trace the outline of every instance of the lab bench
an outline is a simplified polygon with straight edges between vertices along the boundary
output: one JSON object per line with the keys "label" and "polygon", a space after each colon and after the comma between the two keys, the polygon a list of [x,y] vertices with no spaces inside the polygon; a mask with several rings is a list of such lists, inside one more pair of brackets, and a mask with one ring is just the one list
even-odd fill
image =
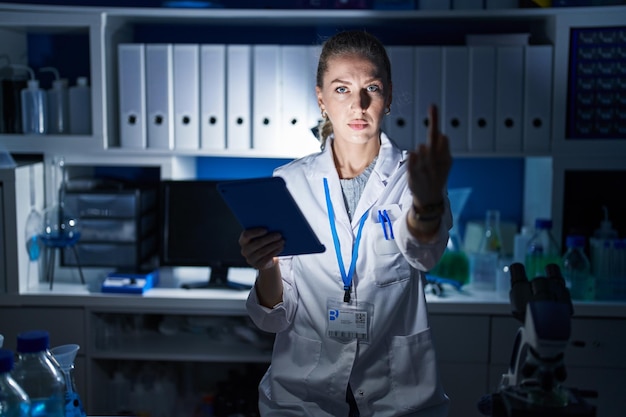
{"label": "lab bench", "polygon": [[[76,380],[89,414],[114,413],[110,406],[114,375],[133,368],[138,373],[138,364],[160,369],[163,375],[175,375],[176,380],[203,386],[215,383],[202,378],[222,378],[234,369],[238,372],[253,372],[253,379],[262,374],[271,358],[271,336],[257,331],[251,325],[245,311],[246,290],[154,288],[142,295],[112,294],[90,291],[87,286],[60,282],[52,290],[44,283],[22,295],[0,295],[0,328],[5,336],[5,347],[10,348],[17,332],[31,328],[45,328],[51,332],[51,346],[77,342],[81,347],[76,362]],[[511,307],[505,294],[446,288],[442,297],[427,293],[431,326],[442,379],[451,401],[451,416],[480,416],[475,405],[482,395],[494,392],[509,363],[516,331],[521,325],[511,316]],[[606,302],[575,302],[571,342],[566,351],[565,358],[568,374],[566,386],[597,391],[598,417],[609,417],[626,406],[626,398],[618,391],[626,376],[626,336],[626,303]]]}

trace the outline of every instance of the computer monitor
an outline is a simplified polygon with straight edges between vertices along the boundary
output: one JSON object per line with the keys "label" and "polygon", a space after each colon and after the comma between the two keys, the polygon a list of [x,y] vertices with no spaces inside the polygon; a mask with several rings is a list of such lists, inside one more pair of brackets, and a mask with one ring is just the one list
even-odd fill
{"label": "computer monitor", "polygon": [[159,257],[161,266],[184,267],[208,267],[212,270],[206,282],[183,284],[183,288],[209,288],[250,289],[248,285],[228,281],[228,267],[249,267],[242,255],[238,241],[242,228],[218,192],[216,186],[219,181],[211,180],[165,180],[160,182],[160,212],[161,240]]}

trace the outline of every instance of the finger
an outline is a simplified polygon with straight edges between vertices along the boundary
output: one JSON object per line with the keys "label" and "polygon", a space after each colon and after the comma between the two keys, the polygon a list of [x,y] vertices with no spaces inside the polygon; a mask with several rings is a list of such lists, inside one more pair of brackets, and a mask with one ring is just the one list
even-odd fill
{"label": "finger", "polygon": [[428,112],[429,116],[428,133],[428,142],[431,147],[438,138],[440,134],[439,129],[438,110],[437,106],[433,104],[429,106]]}

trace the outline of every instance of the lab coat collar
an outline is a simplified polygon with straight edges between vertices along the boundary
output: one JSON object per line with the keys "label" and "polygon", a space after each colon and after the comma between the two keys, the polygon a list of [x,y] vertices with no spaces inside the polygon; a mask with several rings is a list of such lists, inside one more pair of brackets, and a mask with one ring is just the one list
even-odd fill
{"label": "lab coat collar", "polygon": [[[406,159],[406,152],[400,149],[382,132],[380,136],[381,144],[377,161],[373,171],[360,199],[352,219],[352,226],[357,225],[363,213],[374,205],[382,193],[392,175],[397,172]],[[338,175],[334,163],[332,148],[332,135],[327,141],[325,148],[309,165],[307,175],[312,182],[318,181],[321,185],[324,177],[328,179],[332,202],[344,202]],[[336,220],[348,223],[349,221],[346,210],[335,210]]]}

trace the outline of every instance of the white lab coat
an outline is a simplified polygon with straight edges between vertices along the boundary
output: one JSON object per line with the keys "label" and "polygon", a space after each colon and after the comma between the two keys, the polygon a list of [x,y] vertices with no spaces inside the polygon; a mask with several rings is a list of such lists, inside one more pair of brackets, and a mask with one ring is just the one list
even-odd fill
{"label": "white lab coat", "polygon": [[[421,272],[433,267],[445,249],[452,221],[446,196],[446,210],[437,236],[428,244],[421,244],[409,234],[406,224],[406,215],[412,200],[407,184],[406,155],[382,133],[378,160],[363,192],[351,223],[346,211],[339,179],[333,161],[332,148],[330,141],[322,152],[304,157],[277,169],[274,174],[284,178],[289,189],[319,238],[326,247],[325,253],[281,258],[280,267],[284,286],[283,301],[272,309],[259,305],[255,289],[251,291],[246,304],[251,319],[263,330],[276,333],[272,362],[259,387],[259,405],[262,417],[281,416],[343,417],[348,415],[346,388],[350,382],[361,417],[413,416],[426,417],[447,415],[448,401],[438,377],[435,357],[428,320]],[[356,299],[373,303],[374,307],[369,343],[353,341],[343,342],[325,336],[328,298],[342,299],[344,293],[328,217],[323,181],[327,177],[336,218],[336,226],[346,271],[352,259],[352,250],[360,218],[366,210],[371,210],[363,229],[357,264],[353,280],[353,295]],[[377,220],[378,209],[387,209],[393,222],[395,244],[384,240],[382,226]]]}

